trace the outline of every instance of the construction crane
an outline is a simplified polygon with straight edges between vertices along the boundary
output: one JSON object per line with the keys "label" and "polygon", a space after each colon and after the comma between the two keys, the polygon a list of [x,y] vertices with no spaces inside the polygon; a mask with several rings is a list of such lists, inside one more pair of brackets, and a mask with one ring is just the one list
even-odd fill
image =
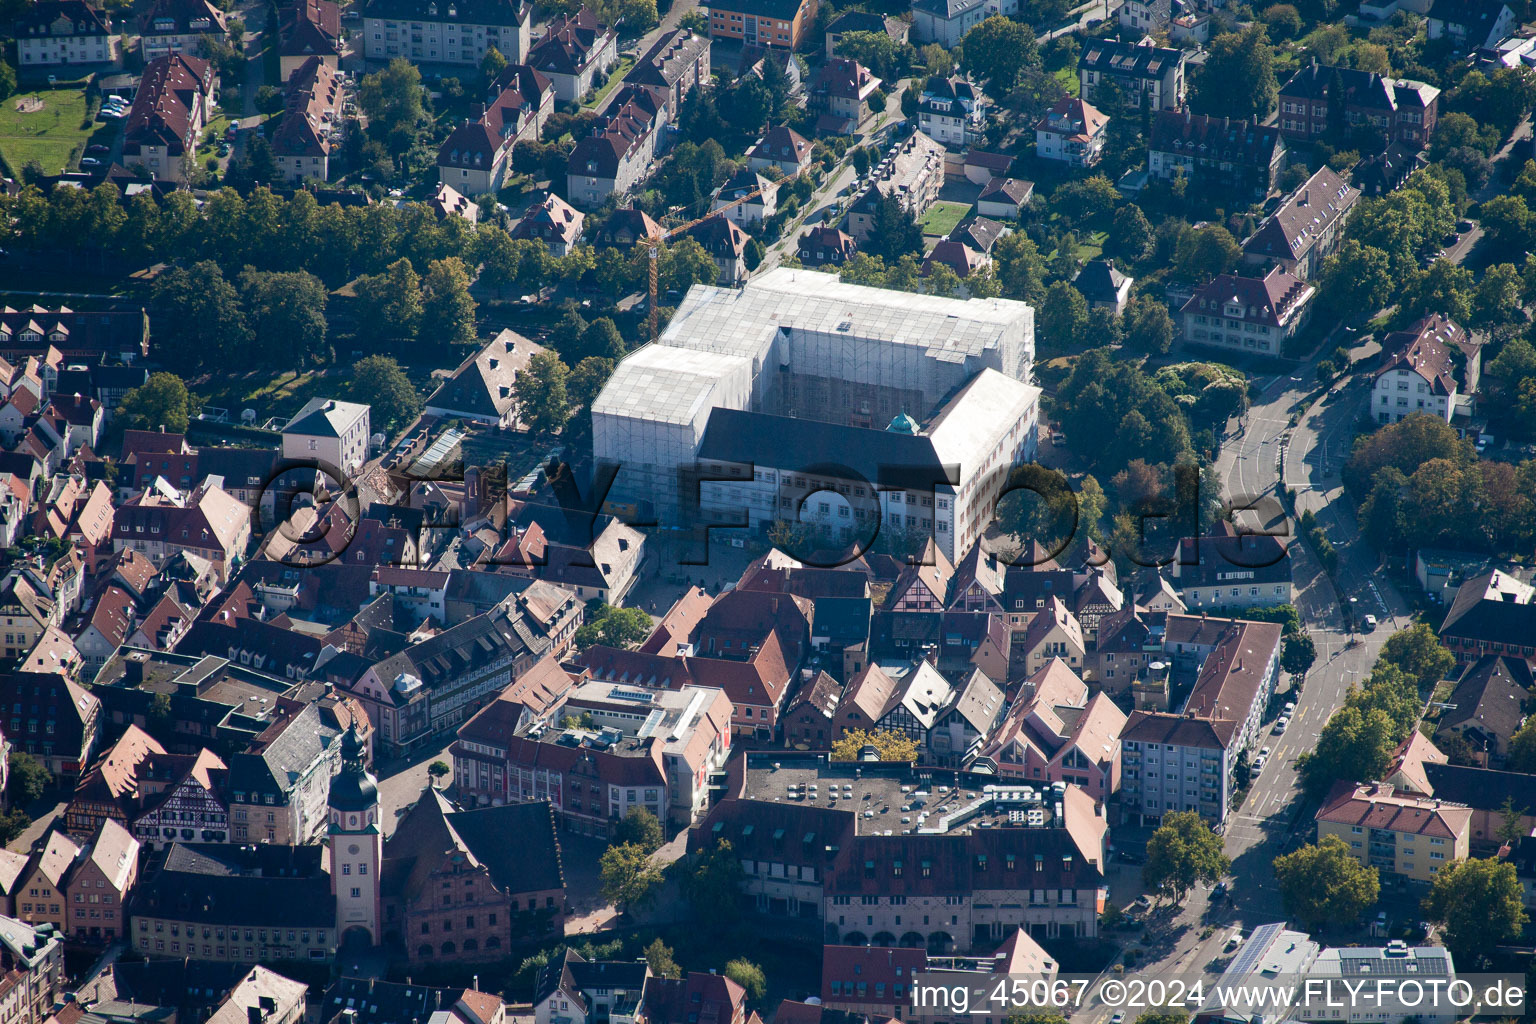
{"label": "construction crane", "polygon": [[[658,335],[658,270],[660,250],[667,240],[686,231],[715,216],[724,214],[762,195],[764,188],[760,185],[742,196],[684,224],[660,232],[641,241],[647,247],[649,287],[649,303],[648,312],[650,340],[656,342]],[[767,187],[776,189],[798,178],[798,174],[772,183]]]}

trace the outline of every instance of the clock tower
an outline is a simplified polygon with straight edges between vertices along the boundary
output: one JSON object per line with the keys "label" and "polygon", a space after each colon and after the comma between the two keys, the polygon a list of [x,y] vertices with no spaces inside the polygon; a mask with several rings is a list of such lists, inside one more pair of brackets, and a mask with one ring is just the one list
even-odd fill
{"label": "clock tower", "polygon": [[364,764],[364,745],[353,724],[342,738],[342,768],[332,780],[328,799],[329,815],[327,841],[330,857],[331,888],[336,902],[337,946],[360,942],[366,937],[366,945],[373,946],[382,943],[380,881],[383,841],[381,811],[377,783]]}

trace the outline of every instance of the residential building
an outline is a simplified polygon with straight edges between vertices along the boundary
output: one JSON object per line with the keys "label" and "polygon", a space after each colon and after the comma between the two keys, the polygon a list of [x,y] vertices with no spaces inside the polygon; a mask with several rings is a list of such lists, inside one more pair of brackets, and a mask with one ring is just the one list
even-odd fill
{"label": "residential building", "polygon": [[305,1019],[307,986],[304,982],[294,980],[258,965],[253,967],[228,994],[217,1009],[207,1019],[207,1024],[259,1024],[300,1024]]}
{"label": "residential building", "polygon": [[520,141],[537,139],[548,116],[553,112],[555,99],[552,82],[539,71],[525,64],[510,64],[500,72],[488,87],[485,106],[476,117],[467,118],[451,132],[440,148],[437,161],[440,182],[452,184],[461,193],[478,196],[499,191],[504,183],[513,148]]}
{"label": "residential building", "polygon": [[658,223],[642,210],[631,208],[622,208],[614,211],[594,233],[591,244],[596,248],[614,248],[627,250],[644,240],[662,237],[664,231]]}
{"label": "residential building", "polygon": [[[189,180],[202,132],[212,113],[216,76],[213,66],[208,60],[177,51],[149,59],[140,79],[140,84],[124,125],[122,157],[127,166],[142,165],[154,178],[179,184]],[[141,37],[148,47],[149,35]]]}
{"label": "residential building", "polygon": [[1307,141],[1327,137],[1339,139],[1363,137],[1377,143],[1397,142],[1415,150],[1426,147],[1437,123],[1440,89],[1425,82],[1409,79],[1395,79],[1363,70],[1318,64],[1315,59],[1297,71],[1280,90],[1278,126],[1287,137]]}
{"label": "residential building", "polygon": [[569,688],[555,717],[582,722],[581,726],[561,729],[539,719],[527,719],[508,736],[497,723],[507,716],[489,708],[463,727],[452,752],[460,797],[492,805],[547,800],[561,826],[580,834],[605,836],[634,808],[647,809],[670,829],[692,826],[708,806],[710,776],[722,769],[731,749],[731,703],[723,689],[687,684],[676,690],[593,680]]}
{"label": "residential building", "polygon": [[1221,274],[1199,288],[1181,309],[1183,333],[1185,340],[1196,345],[1281,356],[1287,352],[1288,344],[1305,326],[1309,319],[1317,288],[1278,266],[1269,267],[1262,278]]}
{"label": "residential building", "polygon": [[1087,262],[1073,280],[1074,287],[1082,294],[1090,309],[1099,308],[1109,309],[1117,315],[1123,313],[1128,302],[1134,279],[1118,270],[1112,260],[1099,259]]}
{"label": "residential building", "polygon": [[284,959],[328,963],[334,952],[337,905],[323,861],[325,851],[320,845],[234,844],[197,845],[176,843],[150,861],[136,888],[130,907],[130,946],[135,952],[154,959],[171,958],[246,964]]}
{"label": "residential building", "polygon": [[92,834],[104,820],[114,820],[123,825],[129,825],[137,807],[139,791],[137,778],[140,764],[152,754],[164,754],[164,748],[152,737],[136,725],[129,725],[115,743],[104,752],[80,778],[64,815],[64,827],[73,836],[83,838]]}
{"label": "residential building", "polygon": [[917,115],[919,130],[937,142],[947,146],[962,147],[979,140],[985,121],[986,100],[980,89],[965,78],[957,76],[945,77],[930,77],[918,98]]}
{"label": "residential building", "polygon": [[513,238],[542,240],[553,257],[565,257],[580,240],[585,216],[551,191],[541,200],[530,204],[526,212],[513,231]]}
{"label": "residential building", "polygon": [[1511,7],[1500,0],[1434,0],[1428,10],[1427,35],[1430,40],[1448,39],[1461,52],[1495,48],[1514,33],[1520,22]]}
{"label": "residential building", "polygon": [[[67,360],[93,364],[106,362],[131,364],[146,357],[149,349],[149,317],[144,311],[78,311],[62,306],[53,309],[35,304],[19,309],[0,305],[0,358],[18,366],[24,366],[29,356],[43,358],[54,349]],[[57,375],[50,359],[39,365],[40,383],[55,381]],[[37,397],[42,398],[43,390],[40,386]]]}
{"label": "residential building", "polygon": [[944,183],[944,148],[918,130],[895,146],[882,161],[871,169],[872,183],[851,200],[844,227],[858,245],[866,243],[873,227],[874,209],[882,198],[893,197],[919,221],[937,199]]}
{"label": "residential building", "polygon": [[402,56],[416,63],[441,63],[479,66],[487,50],[495,48],[512,64],[523,64],[531,48],[532,4],[524,0],[367,0],[363,8],[363,55],[370,61],[385,61]]}
{"label": "residential building", "polygon": [[1343,239],[1344,227],[1360,193],[1325,165],[1282,202],[1243,244],[1244,264],[1260,266],[1274,265],[1303,280],[1312,280],[1320,273],[1325,259],[1335,251]]}
{"label": "residential building", "polygon": [[[311,179],[325,182],[329,175],[329,156],[340,143],[346,129],[343,123],[344,86],[335,69],[319,56],[309,58],[297,67],[288,81],[285,113],[271,139],[271,146],[279,172],[291,182],[299,183]],[[306,2],[326,2],[326,0],[306,0]]]}
{"label": "residential building", "polygon": [[1490,655],[1479,659],[1465,669],[1445,704],[1433,737],[1443,745],[1450,736],[1459,736],[1484,768],[1491,768],[1502,763],[1511,738],[1525,721],[1524,704],[1536,684],[1530,666],[1522,659]]}
{"label": "residential building", "polygon": [[943,265],[947,267],[962,279],[990,265],[992,261],[986,252],[975,249],[964,241],[952,237],[941,240],[931,249],[921,265],[921,273],[925,276],[931,273],[934,266]]}
{"label": "residential building", "polygon": [[911,34],[913,43],[919,46],[928,43],[937,43],[949,50],[958,46],[963,36],[993,12],[992,5],[986,0],[912,0],[911,11],[913,16]]}
{"label": "residential building", "polygon": [[1061,660],[1073,671],[1081,671],[1086,662],[1086,646],[1080,622],[1058,596],[1047,597],[1044,607],[1028,616],[1022,628],[1014,628],[1010,640],[1009,671],[1013,678],[1031,676],[1042,670],[1052,660]]}
{"label": "residential building", "polygon": [[371,665],[347,689],[359,699],[378,732],[379,749],[395,757],[458,727],[496,694],[534,667],[547,653],[559,658],[568,648],[584,609],[574,592],[539,581],[498,603],[490,612],[469,618]]}
{"label": "residential building", "polygon": [[580,103],[595,86],[595,79],[606,74],[618,61],[617,36],[610,27],[600,22],[592,11],[584,5],[574,14],[557,16],[549,23],[543,36],[528,52],[526,63],[545,75],[552,84],[557,101]]}
{"label": "residential building", "polygon": [[1208,536],[1180,539],[1177,557],[1172,560],[1172,584],[1186,607],[1199,614],[1222,610],[1289,605],[1293,598],[1293,567],[1287,546],[1281,538],[1272,534],[1242,532],[1230,522],[1219,521]]}
{"label": "residential building", "polygon": [[985,217],[1012,220],[1020,216],[1033,194],[1033,183],[1020,179],[999,176],[988,179],[976,201],[976,214]]}
{"label": "residential building", "polygon": [[744,169],[723,183],[714,196],[711,206],[712,212],[728,207],[725,211],[726,218],[741,227],[760,222],[773,215],[777,208],[777,185],[756,172]]}
{"label": "residential building", "polygon": [[739,286],[745,282],[749,273],[746,263],[747,248],[750,237],[726,214],[717,214],[705,219],[687,230],[686,235],[698,242],[713,259],[718,270],[718,284],[724,286]]}
{"label": "residential building", "polygon": [[1499,654],[1522,658],[1536,668],[1536,594],[1536,590],[1508,571],[1494,570],[1469,579],[1459,587],[1439,630],[1441,643],[1448,648],[1463,666],[1488,654]]}
{"label": "residential building", "polygon": [[29,566],[11,569],[0,583],[0,626],[5,630],[0,655],[7,666],[15,665],[28,655],[37,645],[49,628],[57,626],[63,619],[65,607],[53,599],[51,589],[40,575]]}
{"label": "residential building", "polygon": [[1421,882],[1430,882],[1441,868],[1469,856],[1471,808],[1444,800],[1399,792],[1391,785],[1376,782],[1354,783],[1340,781],[1316,814],[1318,841],[1333,835],[1342,840],[1359,863]]}
{"label": "residential building", "polygon": [[777,166],[785,177],[795,177],[803,173],[811,165],[813,144],[786,126],[777,126],[769,129],[748,153],[748,170],[759,172]]}
{"label": "residential building", "polygon": [[333,0],[293,0],[279,10],[278,38],[279,76],[286,82],[312,58],[318,59],[334,72],[339,71],[343,44],[340,23],[340,6]]}
{"label": "residential building", "polygon": [[595,1024],[600,1020],[614,1024],[636,1024],[641,1020],[647,986],[655,980],[645,958],[629,961],[589,961],[573,949],[566,948],[559,962],[550,962],[539,972],[532,1001],[535,1024],[555,1024],[559,1021],[569,1021],[573,1024]]}
{"label": "residential building", "polygon": [[857,132],[866,121],[874,116],[866,102],[881,86],[882,82],[856,61],[849,58],[835,57],[818,68],[809,81],[807,89],[807,108],[820,115],[817,121],[817,132],[848,135]]}
{"label": "residential building", "polygon": [[121,58],[119,37],[115,35],[110,13],[89,4],[84,0],[42,0],[26,6],[13,28],[20,69],[24,72],[35,67],[62,67],[88,65],[115,65]]}
{"label": "residential building", "polygon": [[0,993],[0,1012],[17,1024],[41,1024],[54,1018],[54,1011],[64,997],[69,985],[65,972],[63,952],[63,937],[57,931],[45,932],[13,917],[0,917],[0,969],[7,980],[4,993]]}
{"label": "residential building", "polygon": [[55,672],[14,672],[0,674],[0,707],[10,707],[12,712],[5,720],[4,737],[11,745],[32,755],[54,776],[72,781],[86,770],[95,751],[101,706],[100,700],[67,675]]}
{"label": "residential building", "polygon": [[1474,373],[1480,360],[1466,358],[1465,349],[1469,340],[1467,332],[1456,322],[1439,314],[1420,319],[1406,329],[1389,335],[1382,341],[1383,360],[1375,375],[1370,402],[1372,417],[1379,424],[1395,423],[1412,414],[1424,412],[1450,424],[1456,414],[1459,399],[1469,396],[1476,388]]}
{"label": "residential building", "polygon": [[719,0],[709,4],[709,31],[713,38],[739,40],[746,46],[775,47],[792,50],[800,49],[805,44],[816,17],[818,0]]}
{"label": "residential building", "polygon": [[1245,196],[1262,197],[1275,188],[1286,165],[1287,151],[1280,129],[1253,121],[1192,114],[1187,111],[1159,111],[1153,121],[1148,143],[1148,170],[1152,176],[1169,182],[1180,176],[1198,186],[1231,189]]}
{"label": "residential building", "polygon": [[206,560],[221,583],[228,580],[242,562],[250,542],[250,509],[217,486],[217,477],[205,477],[195,490],[185,495],[166,484],[133,496],[117,508],[112,525],[112,543],[115,551],[134,550],[159,567],[182,552]]}
{"label": "residential building", "polygon": [[1351,175],[1352,183],[1366,197],[1377,198],[1390,194],[1402,185],[1412,173],[1426,163],[1424,152],[1393,141],[1383,152],[1362,159],[1354,168]]}
{"label": "residential building", "polygon": [[1224,822],[1231,808],[1232,770],[1243,753],[1256,743],[1261,733],[1262,720],[1278,679],[1282,630],[1278,624],[1216,618],[1168,615],[1161,647],[1172,662],[1154,661],[1148,667],[1165,678],[1171,669],[1195,674],[1193,690],[1178,711],[1132,711],[1122,732],[1122,802],[1127,814],[1136,814],[1141,821],[1157,820],[1170,811],[1195,811],[1211,822]]}
{"label": "residential building", "polygon": [[1116,22],[1121,29],[1142,36],[1168,31],[1175,11],[1182,13],[1185,6],[1183,0],[1127,0],[1115,12]]}
{"label": "residential building", "polygon": [[711,83],[710,40],[707,36],[697,35],[684,27],[662,34],[625,76],[625,83],[651,86],[666,90],[669,110],[680,111],[684,99],[694,87]]}
{"label": "residential building", "polygon": [[1036,154],[1039,158],[1057,161],[1076,168],[1085,168],[1097,165],[1102,156],[1109,118],[1088,102],[1070,97],[1064,97],[1055,103],[1035,125]]}
{"label": "residential building", "polygon": [[[937,1022],[967,1017],[951,1007],[951,1015],[931,1006],[916,1007],[914,975],[942,986],[986,984],[988,978],[1005,976],[1049,982],[1055,978],[1059,966],[1024,928],[1004,929],[1009,937],[992,952],[959,956],[938,955],[919,944],[903,943],[901,947],[828,945],[822,948],[822,983],[819,1007],[783,1001],[775,1017],[775,1024],[851,1024],[863,1020],[900,1020],[904,1017]],[[984,951],[989,945],[980,938],[977,943]]]}
{"label": "residential building", "polygon": [[833,226],[822,225],[814,227],[800,238],[796,256],[808,267],[839,266],[857,253],[856,245],[851,235]]}
{"label": "residential building", "polygon": [[1084,100],[1107,105],[1111,89],[1128,108],[1140,109],[1145,105],[1154,110],[1180,110],[1184,105],[1186,94],[1186,56],[1183,50],[1156,46],[1146,39],[1139,43],[1127,43],[1109,39],[1090,39],[1084,46],[1078,62],[1081,95]]}
{"label": "residential building", "polygon": [[[1093,800],[1075,786],[1001,786],[993,777],[926,767],[919,773],[906,763],[829,763],[827,755],[777,750],[749,754],[702,825],[688,835],[691,853],[727,840],[743,866],[743,895],[758,912],[815,927],[826,944],[916,947],[940,955],[994,948],[1022,927],[1037,939],[1096,936],[1098,909],[1105,899],[1103,847],[1106,825]],[[887,819],[915,799],[925,801],[923,834],[899,830],[887,836]]]}
{"label": "residential building", "polygon": [[988,736],[980,750],[981,763],[993,767],[999,776],[1014,782],[1045,785],[1059,782],[1076,786],[1101,803],[1120,787],[1122,755],[1120,737],[1128,722],[1125,714],[1102,692],[1089,697],[1087,684],[1061,659],[1052,659],[1030,676],[1000,726]]}
{"label": "residential building", "polygon": [[955,695],[952,686],[930,662],[920,661],[915,664],[887,666],[869,665],[850,679],[833,720],[833,739],[855,730],[884,731],[902,734],[913,740],[919,750],[919,758],[925,760],[922,751],[928,746],[930,733],[941,711],[953,702]]}
{"label": "residential building", "polygon": [[554,813],[549,803],[521,803],[456,811],[435,787],[429,787],[396,825],[384,845],[383,891],[385,940],[404,943],[409,963],[494,961],[507,957],[507,950],[557,937],[563,932],[566,891]]}
{"label": "residential building", "polygon": [[248,749],[230,756],[228,763],[229,806],[233,841],[287,845],[311,842],[321,833],[327,822],[327,798],[331,781],[341,768],[341,729],[326,721],[317,704],[302,704],[282,697],[273,721],[258,735]]}
{"label": "residential building", "polygon": [[157,59],[174,54],[195,55],[203,37],[211,35],[223,41],[227,33],[227,15],[209,0],[156,0],[143,18],[140,29],[141,56],[146,64],[146,79],[142,81],[138,91],[142,93],[149,69]]}
{"label": "residential building", "polygon": [[282,431],[284,459],[316,466],[333,474],[343,475],[353,472],[367,461],[370,441],[370,410],[369,405],[323,398],[312,398],[288,422]]}
{"label": "residential building", "polygon": [[660,144],[660,136],[670,117],[664,90],[638,85],[626,88],[610,107],[612,111],[591,134],[577,141],[567,161],[567,195],[574,204],[589,207],[600,206],[611,193],[623,196],[632,193],[649,173]]}
{"label": "residential building", "polygon": [[[1424,1024],[1452,1024],[1461,1014],[1442,999],[1428,1004],[1411,994],[1416,991],[1445,991],[1457,981],[1451,951],[1441,946],[1410,947],[1403,940],[1393,940],[1384,947],[1348,947],[1323,949],[1305,970],[1306,986],[1296,1016],[1303,1019],[1351,1024],[1416,1017]],[[1368,1011],[1348,999],[1324,996],[1323,992],[1341,992],[1349,985],[1374,984],[1363,979],[1412,978],[1415,986],[1382,985],[1382,994]]]}
{"label": "residential building", "polygon": [[224,762],[211,751],[205,749],[195,754],[149,754],[138,770],[138,807],[131,820],[132,833],[146,849],[162,848],[174,841],[215,843],[229,841],[232,836],[229,802],[229,771]]}
{"label": "residential building", "polygon": [[61,830],[53,831],[35,847],[15,886],[18,917],[32,926],[51,925],[78,943],[100,946],[124,936],[127,917],[123,909],[137,877],[139,845],[127,829],[114,820],[103,820],[90,837],[78,843]]}
{"label": "residential building", "polygon": [[748,1024],[747,993],[742,985],[712,970],[708,973],[690,971],[682,978],[676,979],[661,977],[653,978],[647,986],[642,1011],[644,1019],[654,1024],[688,1024],[689,1018],[697,1014],[701,1020],[717,1021],[721,1024]]}
{"label": "residential building", "polygon": [[516,405],[513,390],[517,375],[525,369],[532,356],[544,351],[542,346],[508,329],[504,329],[480,351],[467,357],[430,395],[423,410],[426,415],[449,419],[460,419],[509,430],[517,426]]}

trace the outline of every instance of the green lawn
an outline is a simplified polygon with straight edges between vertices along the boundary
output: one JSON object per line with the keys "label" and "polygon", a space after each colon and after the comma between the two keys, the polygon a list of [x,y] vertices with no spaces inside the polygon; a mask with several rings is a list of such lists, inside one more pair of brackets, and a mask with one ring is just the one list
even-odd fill
{"label": "green lawn", "polygon": [[590,101],[583,104],[585,109],[594,109],[603,102],[610,93],[619,86],[624,76],[635,65],[635,59],[626,55],[613,67],[603,87],[597,90]]}
{"label": "green lawn", "polygon": [[1078,74],[1071,68],[1063,68],[1052,73],[1069,95],[1078,97],[1080,90],[1080,83]]}
{"label": "green lawn", "polygon": [[[47,174],[57,174],[66,169],[73,155],[85,147],[95,128],[80,128],[86,116],[85,92],[65,89],[46,89],[13,95],[0,103],[0,152],[17,176],[28,161],[37,160]],[[43,102],[42,110],[23,113],[18,106],[35,99]]]}
{"label": "green lawn", "polygon": [[935,203],[927,212],[920,223],[925,236],[947,236],[969,212],[971,207],[962,203],[941,201]]}

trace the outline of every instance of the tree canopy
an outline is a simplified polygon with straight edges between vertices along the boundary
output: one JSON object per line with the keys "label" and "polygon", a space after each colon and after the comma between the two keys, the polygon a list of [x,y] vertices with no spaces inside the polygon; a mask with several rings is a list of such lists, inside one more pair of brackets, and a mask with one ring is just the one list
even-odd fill
{"label": "tree canopy", "polygon": [[1329,925],[1346,925],[1375,904],[1379,896],[1379,878],[1377,868],[1359,863],[1345,842],[1337,836],[1329,835],[1316,844],[1303,846],[1289,854],[1276,858],[1273,865],[1287,913],[1314,931]]}
{"label": "tree canopy", "polygon": [[1143,867],[1143,879],[1148,888],[1169,897],[1175,902],[1182,902],[1189,891],[1199,882],[1213,884],[1230,870],[1231,863],[1224,853],[1222,840],[1195,811],[1175,811],[1164,815],[1163,822],[1148,841],[1146,863]]}

